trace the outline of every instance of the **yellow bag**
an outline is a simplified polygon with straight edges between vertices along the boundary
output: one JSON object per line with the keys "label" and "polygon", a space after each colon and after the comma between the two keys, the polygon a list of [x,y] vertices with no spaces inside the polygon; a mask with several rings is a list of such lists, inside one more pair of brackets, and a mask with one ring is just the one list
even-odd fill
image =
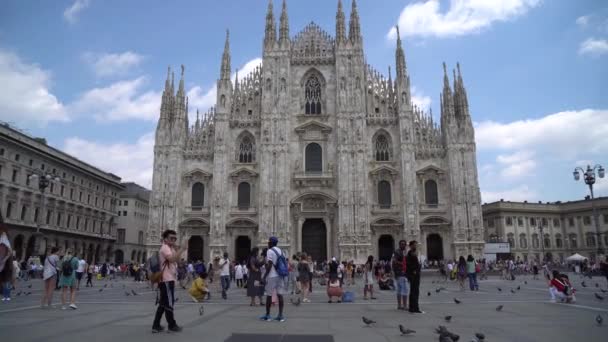
{"label": "yellow bag", "polygon": [[102,275],[101,274],[97,274],[97,280],[101,280],[102,279]]}

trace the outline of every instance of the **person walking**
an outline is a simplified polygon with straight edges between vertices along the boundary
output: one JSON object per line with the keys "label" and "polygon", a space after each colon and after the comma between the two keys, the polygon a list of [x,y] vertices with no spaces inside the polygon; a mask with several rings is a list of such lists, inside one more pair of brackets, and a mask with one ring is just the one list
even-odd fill
{"label": "person walking", "polygon": [[86,261],[82,258],[80,258],[78,262],[78,267],[76,271],[76,273],[77,285],[76,290],[79,290],[81,280],[86,269]]}
{"label": "person walking", "polygon": [[93,287],[92,281],[94,270],[94,266],[92,265],[88,265],[87,270],[87,276],[86,287]]}
{"label": "person walking", "polygon": [[187,248],[188,244],[186,239],[182,246],[176,248],[177,234],[175,230],[165,230],[162,235],[162,245],[159,251],[159,262],[161,269],[161,278],[158,287],[160,298],[154,319],[152,329],[153,334],[161,332],[165,329],[160,323],[161,319],[164,314],[168,324],[168,330],[172,332],[178,332],[183,329],[178,325],[174,317],[174,307],[175,299],[174,295],[175,289],[175,284],[177,280],[177,263],[180,259],[180,257]]}
{"label": "person walking", "polygon": [[253,247],[250,253],[249,258],[247,265],[249,274],[247,281],[247,296],[251,298],[250,306],[256,306],[256,297],[258,297],[260,305],[262,305],[263,288],[261,285],[261,273],[260,268],[261,264],[259,258],[259,247]]}
{"label": "person walking", "polygon": [[457,277],[460,286],[460,290],[464,292],[464,281],[466,277],[466,261],[464,257],[460,255],[458,263],[456,267]]}
{"label": "person walking", "polygon": [[243,267],[240,263],[237,263],[235,267],[235,279],[236,285],[238,288],[242,288],[243,286],[243,276],[244,278]]}
{"label": "person walking", "polygon": [[469,284],[471,292],[472,291],[478,291],[479,289],[478,283],[477,280],[477,264],[474,259],[472,255],[468,255],[467,260],[466,267],[467,271],[467,275],[469,279]]}
{"label": "person walking", "polygon": [[397,297],[398,310],[406,310],[407,306],[409,291],[409,284],[406,275],[407,264],[406,261],[406,248],[407,244],[405,240],[399,240],[399,248],[393,253],[392,260],[392,268],[394,275],[395,280],[397,283],[397,289],[396,293]]}
{"label": "person walking", "polygon": [[409,313],[419,313],[424,314],[425,312],[420,310],[419,305],[419,290],[420,286],[421,270],[421,265],[418,258],[417,249],[417,242],[414,240],[409,242],[409,250],[406,256],[406,275],[408,279],[410,285],[409,298]]}
{"label": "person walking", "polygon": [[374,257],[370,254],[364,267],[364,281],[365,279],[364,288],[364,300],[368,300],[368,292],[372,300],[377,299],[373,296],[374,272]]}
{"label": "person walking", "polygon": [[273,236],[269,238],[268,245],[268,249],[266,257],[267,260],[265,273],[262,278],[262,283],[265,283],[266,303],[265,302],[266,312],[264,316],[260,317],[260,320],[271,321],[270,310],[272,303],[272,296],[275,292],[278,299],[279,309],[278,316],[273,320],[280,322],[284,322],[285,318],[283,314],[284,306],[284,295],[287,291],[286,284],[286,277],[280,276],[277,269],[279,266],[279,259],[286,263],[286,260],[281,249],[277,247],[278,243],[278,238]]}
{"label": "person walking", "polygon": [[51,306],[53,294],[57,276],[59,263],[60,260],[58,255],[59,249],[58,247],[51,247],[50,255],[46,257],[44,262],[43,277],[43,295],[41,301],[41,308],[46,308]]}
{"label": "person walking", "polygon": [[76,271],[78,267],[79,262],[78,258],[72,256],[71,251],[67,250],[65,255],[61,263],[60,270],[59,285],[62,289],[62,310],[67,310],[66,301],[66,296],[69,288],[70,292],[69,298],[70,302],[69,307],[74,310],[78,308],[75,304],[76,292]]}
{"label": "person walking", "polygon": [[302,252],[297,267],[299,276],[299,280],[301,289],[301,301],[305,303],[311,302],[308,298],[309,292],[309,288],[311,280],[310,274],[310,266],[308,262],[307,254],[304,252]]}
{"label": "person walking", "polygon": [[227,257],[229,256],[227,252],[225,252],[224,251],[222,260],[220,262],[220,270],[221,268],[220,274],[222,297],[225,301],[227,298],[227,292],[230,286],[230,259]]}

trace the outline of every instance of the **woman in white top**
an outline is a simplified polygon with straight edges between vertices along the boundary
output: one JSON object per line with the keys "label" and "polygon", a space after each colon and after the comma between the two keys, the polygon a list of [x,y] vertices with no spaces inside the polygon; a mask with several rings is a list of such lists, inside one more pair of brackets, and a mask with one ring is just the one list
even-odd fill
{"label": "woman in white top", "polygon": [[60,248],[56,247],[51,247],[51,254],[45,259],[43,272],[44,292],[43,296],[41,300],[41,308],[49,307],[51,306],[54,289],[56,281],[59,261],[59,257],[57,254]]}
{"label": "woman in white top", "polygon": [[235,267],[235,276],[236,284],[238,288],[242,288],[243,286],[243,278],[244,276],[243,271],[243,267],[239,264],[238,263]]}

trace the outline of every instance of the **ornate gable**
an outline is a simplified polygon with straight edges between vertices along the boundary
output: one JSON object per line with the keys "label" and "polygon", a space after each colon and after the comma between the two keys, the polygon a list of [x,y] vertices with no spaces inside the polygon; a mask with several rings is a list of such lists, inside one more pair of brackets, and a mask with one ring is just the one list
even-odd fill
{"label": "ornate gable", "polygon": [[206,182],[213,176],[212,174],[208,172],[198,168],[196,168],[192,170],[183,174],[183,178],[186,182],[186,183],[190,185],[195,183],[199,181]]}
{"label": "ornate gable", "polygon": [[234,171],[229,174],[229,175],[233,180],[236,184],[237,183],[241,181],[252,181],[253,179],[258,177],[258,173],[255,171],[249,168],[245,167],[240,167]]}
{"label": "ornate gable", "polygon": [[326,140],[328,134],[332,132],[332,127],[317,121],[313,120],[296,127],[294,130],[298,133],[299,136],[305,140]]}
{"label": "ornate gable", "polygon": [[400,172],[396,169],[392,167],[386,165],[382,165],[370,171],[370,175],[374,181],[387,180],[394,181],[399,173]]}
{"label": "ornate gable", "polygon": [[313,22],[311,22],[299,33],[294,37],[291,54],[291,62],[294,64],[302,64],[306,65],[317,64],[334,64],[335,55],[334,54],[334,49],[335,43],[333,38],[326,32]]}
{"label": "ornate gable", "polygon": [[421,169],[416,172],[417,175],[421,175],[425,174],[434,173],[438,175],[441,175],[445,173],[443,170],[436,166],[432,164]]}

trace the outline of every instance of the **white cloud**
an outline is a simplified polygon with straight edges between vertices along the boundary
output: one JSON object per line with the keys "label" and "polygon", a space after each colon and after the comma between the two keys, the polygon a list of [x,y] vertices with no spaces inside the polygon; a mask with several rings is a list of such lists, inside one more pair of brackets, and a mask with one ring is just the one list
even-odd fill
{"label": "white cloud", "polygon": [[578,52],[580,55],[584,55],[599,56],[608,53],[608,40],[592,38],[588,38],[580,44]]}
{"label": "white cloud", "polygon": [[70,111],[76,114],[92,116],[99,121],[116,121],[134,119],[150,120],[151,121],[157,120],[159,116],[161,97],[161,92],[149,91],[142,92],[142,88],[147,82],[143,76],[132,80],[120,81],[112,84],[106,87],[90,89],[86,92],[70,105]]}
{"label": "white cloud", "polygon": [[482,203],[489,203],[497,201],[500,201],[500,199],[504,199],[506,201],[535,201],[538,197],[538,193],[530,188],[529,186],[524,184],[520,186],[506,190],[502,191],[481,191]]}
{"label": "white cloud", "polygon": [[[450,0],[449,8],[444,13],[440,9],[440,0],[427,0],[408,4],[402,11],[398,20],[401,36],[437,37],[453,37],[476,33],[488,28],[496,22],[507,21],[526,14],[529,10],[539,5],[542,0]],[[396,28],[391,28],[388,34],[388,39],[396,39]]]}
{"label": "white cloud", "polygon": [[106,53],[102,54],[86,53],[83,56],[86,62],[90,65],[97,76],[102,77],[120,75],[124,75],[133,68],[138,66],[142,62],[144,58],[143,56],[131,51],[127,51],[122,53]]}
{"label": "white cloud", "polygon": [[535,157],[533,151],[518,151],[514,153],[506,155],[498,155],[496,161],[501,164],[501,176],[506,179],[518,179],[525,176],[530,176],[533,172],[536,166]]}
{"label": "white cloud", "polygon": [[154,133],[150,132],[142,136],[134,143],[117,142],[113,143],[91,141],[78,137],[70,137],[65,140],[63,150],[67,153],[75,157],[93,165],[105,171],[113,173],[122,178],[122,181],[132,181],[151,189],[153,162]]}
{"label": "white cloud", "polygon": [[584,15],[586,16],[581,16],[576,19],[576,24],[583,28],[587,26],[589,23],[590,19],[590,15]]}
{"label": "white cloud", "polygon": [[64,19],[70,23],[71,24],[75,23],[79,14],[90,5],[91,0],[76,0],[70,7],[66,8],[63,14],[64,15]]}
{"label": "white cloud", "polygon": [[70,121],[64,105],[50,92],[51,79],[51,73],[34,64],[28,64],[21,60],[19,56],[14,53],[0,50],[0,82],[3,86],[0,92],[0,111],[3,121],[13,121],[19,123],[35,123],[43,125],[50,121]]}
{"label": "white cloud", "polygon": [[425,95],[425,94],[414,86],[413,88],[412,86],[412,94],[411,99],[413,104],[414,104],[425,111],[425,112],[429,110],[431,104],[431,100],[430,96]]}

